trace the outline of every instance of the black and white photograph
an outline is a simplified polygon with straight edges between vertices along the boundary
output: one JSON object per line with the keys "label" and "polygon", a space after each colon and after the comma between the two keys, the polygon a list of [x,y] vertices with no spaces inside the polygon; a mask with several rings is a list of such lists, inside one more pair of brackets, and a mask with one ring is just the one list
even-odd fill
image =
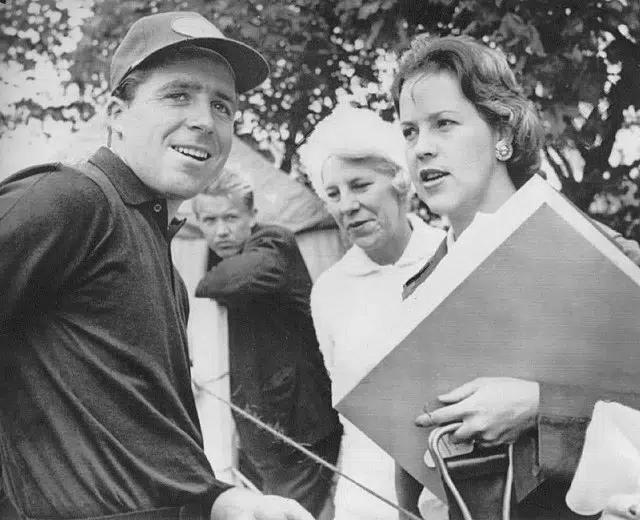
{"label": "black and white photograph", "polygon": [[640,520],[640,0],[3,0],[0,11],[0,520]]}

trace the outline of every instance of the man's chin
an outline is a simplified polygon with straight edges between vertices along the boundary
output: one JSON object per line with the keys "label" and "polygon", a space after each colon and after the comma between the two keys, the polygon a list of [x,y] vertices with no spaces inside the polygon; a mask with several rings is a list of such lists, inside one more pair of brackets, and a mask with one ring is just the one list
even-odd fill
{"label": "man's chin", "polygon": [[213,250],[216,255],[221,258],[228,258],[234,256],[239,253],[237,248],[215,248]]}
{"label": "man's chin", "polygon": [[161,191],[162,195],[168,199],[183,201],[193,198],[204,190],[212,181],[203,182],[201,178],[185,176],[179,181],[165,187],[165,189]]}
{"label": "man's chin", "polygon": [[220,158],[211,158],[201,165],[194,165],[190,168],[176,168],[174,176],[175,181],[171,187],[171,195],[176,198],[181,198],[184,200],[194,197],[215,181],[221,173],[226,162]]}

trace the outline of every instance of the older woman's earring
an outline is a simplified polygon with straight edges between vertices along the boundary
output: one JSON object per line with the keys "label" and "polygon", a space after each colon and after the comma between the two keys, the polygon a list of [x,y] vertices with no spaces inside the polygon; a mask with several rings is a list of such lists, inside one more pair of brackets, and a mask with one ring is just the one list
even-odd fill
{"label": "older woman's earring", "polygon": [[506,141],[502,140],[495,144],[495,154],[497,159],[504,162],[508,160],[512,157],[513,153],[513,149],[512,144]]}

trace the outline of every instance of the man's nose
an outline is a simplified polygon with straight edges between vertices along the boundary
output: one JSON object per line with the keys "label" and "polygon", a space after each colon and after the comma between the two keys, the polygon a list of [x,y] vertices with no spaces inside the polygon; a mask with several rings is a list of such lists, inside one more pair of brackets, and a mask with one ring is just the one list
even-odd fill
{"label": "man's nose", "polygon": [[213,132],[215,123],[213,113],[208,99],[201,99],[191,105],[188,117],[188,124],[190,128],[197,129],[209,133]]}
{"label": "man's nose", "polygon": [[229,228],[227,224],[222,222],[218,223],[215,229],[215,235],[218,237],[225,237],[229,235]]}

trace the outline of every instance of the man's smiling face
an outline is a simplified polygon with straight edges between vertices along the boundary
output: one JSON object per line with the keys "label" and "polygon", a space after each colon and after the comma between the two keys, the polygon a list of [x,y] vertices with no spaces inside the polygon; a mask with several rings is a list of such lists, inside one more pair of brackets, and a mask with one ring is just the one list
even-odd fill
{"label": "man's smiling face", "polygon": [[216,177],[227,159],[231,148],[233,132],[233,122],[237,104],[234,78],[227,64],[214,56],[204,55],[169,63],[151,70],[148,76],[137,88],[134,98],[129,102],[120,101],[110,115],[112,130],[118,134],[118,142],[114,143],[115,151],[143,182],[160,195],[169,199],[182,200],[192,197],[199,192]]}

